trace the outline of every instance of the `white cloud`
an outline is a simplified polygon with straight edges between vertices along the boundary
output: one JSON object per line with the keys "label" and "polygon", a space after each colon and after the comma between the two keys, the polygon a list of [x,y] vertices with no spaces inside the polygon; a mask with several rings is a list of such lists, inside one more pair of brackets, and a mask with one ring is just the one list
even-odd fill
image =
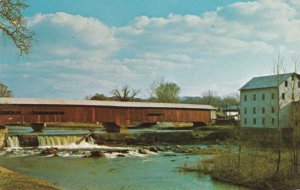
{"label": "white cloud", "polygon": [[[165,24],[156,25],[157,19],[155,18],[148,18],[144,16],[135,18],[134,22],[128,26],[115,29],[116,36],[123,41],[127,48],[132,49],[138,54],[142,54],[147,51],[159,52],[165,54],[188,54],[192,55],[205,53],[212,54],[232,54],[247,51],[251,53],[263,52],[272,53],[274,49],[264,40],[259,41],[255,38],[251,38],[253,31],[251,27],[242,23],[228,21],[218,15],[216,11],[212,13],[208,13],[201,16],[191,15],[175,15],[171,14],[166,18],[159,18],[160,22]],[[138,24],[141,23],[145,23],[145,19],[147,24]],[[258,33],[257,35],[263,35]]]}
{"label": "white cloud", "polygon": [[[16,76],[23,85],[18,85],[18,92],[26,91],[26,95],[31,94],[25,89],[27,82],[34,83],[39,90],[32,93],[55,93],[59,96],[66,96],[82,98],[84,94],[89,95],[98,92],[109,93],[113,87],[127,83],[136,89],[146,89],[153,80],[160,76],[165,76],[166,80],[170,80],[182,85],[182,95],[201,95],[201,93],[210,89],[218,91],[220,95],[237,91],[243,82],[256,75],[270,74],[272,70],[272,58],[279,52],[284,54],[292,52],[300,52],[300,5],[298,0],[257,0],[259,1],[237,2],[225,7],[220,7],[214,11],[206,12],[200,15],[186,15],[170,14],[166,17],[150,17],[143,15],[135,18],[127,25],[120,27],[113,26],[109,27],[98,19],[59,12],[51,14],[38,14],[27,19],[29,26],[36,34],[32,52],[26,59],[15,59],[16,64],[11,66],[5,63],[14,61],[5,57],[6,53],[0,54],[2,62],[0,79],[13,80]],[[6,47],[2,47],[0,52],[9,52]]]}
{"label": "white cloud", "polygon": [[101,57],[105,57],[109,56],[119,48],[118,42],[115,38],[111,29],[95,18],[88,18],[78,15],[72,15],[65,13],[60,12],[52,14],[38,14],[28,19],[28,26],[36,33],[33,53],[42,53],[42,55],[61,57],[78,58]]}

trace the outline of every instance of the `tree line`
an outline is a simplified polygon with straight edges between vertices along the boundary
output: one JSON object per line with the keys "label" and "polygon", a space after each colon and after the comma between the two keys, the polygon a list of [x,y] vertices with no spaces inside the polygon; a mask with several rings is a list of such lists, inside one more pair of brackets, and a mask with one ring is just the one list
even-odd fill
{"label": "tree line", "polygon": [[95,100],[101,100],[106,101],[104,100],[119,101],[126,101],[147,102],[157,102],[172,103],[176,103],[180,102],[180,98],[179,95],[180,91],[180,87],[175,83],[171,82],[165,82],[164,78],[160,78],[157,80],[152,82],[149,89],[149,98],[143,99],[136,96],[142,91],[139,89],[134,89],[132,88],[128,85],[127,84],[120,88],[116,88],[111,91],[111,96],[107,96],[103,94],[96,93],[95,95],[91,96],[87,96],[86,99]]}
{"label": "tree line", "polygon": [[[210,105],[221,108],[226,108],[229,106],[235,106],[239,105],[239,95],[235,94],[221,97],[217,95],[217,93],[213,91],[209,91],[202,93],[202,96],[196,96],[192,97],[188,96],[181,97],[179,96],[180,92],[180,87],[176,83],[170,82],[165,82],[163,78],[152,82],[149,88],[149,97],[144,99],[136,96],[142,91],[132,88],[127,84],[120,88],[116,88],[111,91],[110,96],[101,93],[97,93],[92,96],[88,96],[84,99],[92,100],[109,101],[119,101],[150,102],[173,103],[201,104]],[[13,97],[13,92],[4,84],[0,83],[0,97]]]}
{"label": "tree line", "polygon": [[239,106],[239,94],[234,94],[226,96],[218,96],[216,92],[209,90],[205,92],[200,96],[195,96],[193,97],[189,96],[179,97],[180,91],[180,87],[176,83],[170,82],[166,82],[162,77],[157,80],[152,82],[149,88],[149,97],[144,99],[136,97],[142,90],[133,89],[127,84],[120,88],[113,89],[110,94],[111,96],[106,95],[97,93],[92,96],[88,96],[85,98],[91,100],[114,101],[125,101],[146,102],[150,102],[173,103],[177,103],[198,104],[203,104],[210,105],[221,108],[226,108],[230,106]]}

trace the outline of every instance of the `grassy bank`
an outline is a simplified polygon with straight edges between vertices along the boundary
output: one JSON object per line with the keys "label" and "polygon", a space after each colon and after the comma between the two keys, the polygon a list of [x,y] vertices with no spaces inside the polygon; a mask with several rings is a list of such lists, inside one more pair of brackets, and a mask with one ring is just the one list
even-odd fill
{"label": "grassy bank", "polygon": [[213,179],[231,183],[234,184],[249,187],[255,189],[273,189],[277,190],[300,189],[300,175],[293,172],[292,155],[289,150],[283,150],[281,156],[281,161],[279,173],[276,173],[276,169],[277,153],[271,149],[255,149],[247,147],[246,149],[245,146],[239,154],[236,147],[231,146],[223,149],[223,151],[218,151],[211,159],[201,160],[197,167],[192,168],[186,167],[180,169],[184,171],[195,171],[204,174],[209,174]]}
{"label": "grassy bank", "polygon": [[6,190],[13,189],[21,189],[40,190],[58,190],[59,188],[54,186],[54,185],[45,180],[37,179],[21,174],[17,172],[12,171],[2,167],[0,167],[0,179],[1,177],[0,184],[0,189]]}

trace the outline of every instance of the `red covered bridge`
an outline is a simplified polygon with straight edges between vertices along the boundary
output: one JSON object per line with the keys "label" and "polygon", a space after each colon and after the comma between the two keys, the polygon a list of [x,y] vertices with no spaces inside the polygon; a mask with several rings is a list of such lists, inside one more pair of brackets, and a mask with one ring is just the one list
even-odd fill
{"label": "red covered bridge", "polygon": [[103,124],[107,131],[117,131],[133,122],[151,123],[162,122],[192,122],[198,124],[210,124],[215,118],[215,108],[209,105],[181,104],[160,103],[132,102],[103,101],[83,100],[68,100],[46,99],[5,98],[0,98],[0,122],[4,124],[19,123],[33,123],[56,122],[79,122],[94,123],[98,122]]}

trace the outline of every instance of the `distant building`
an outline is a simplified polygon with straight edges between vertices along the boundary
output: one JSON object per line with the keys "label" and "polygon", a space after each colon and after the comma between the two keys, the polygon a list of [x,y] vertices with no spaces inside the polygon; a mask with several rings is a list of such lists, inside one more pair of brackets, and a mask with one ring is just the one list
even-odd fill
{"label": "distant building", "polygon": [[242,127],[277,127],[279,119],[279,127],[292,127],[293,123],[293,102],[299,101],[300,93],[300,75],[296,73],[285,73],[287,74],[272,75],[268,76],[254,77],[241,88],[240,89],[240,121]]}
{"label": "distant building", "polygon": [[223,109],[222,110],[225,116],[225,117],[230,118],[236,120],[240,119],[239,118],[239,106],[235,105],[230,105],[232,106],[227,106]]}

